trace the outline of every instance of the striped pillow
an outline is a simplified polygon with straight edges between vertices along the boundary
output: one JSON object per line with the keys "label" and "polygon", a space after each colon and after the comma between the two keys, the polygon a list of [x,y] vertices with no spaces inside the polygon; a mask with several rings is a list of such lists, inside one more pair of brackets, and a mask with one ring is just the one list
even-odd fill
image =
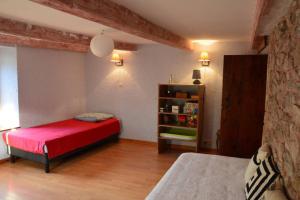
{"label": "striped pillow", "polygon": [[271,151],[269,145],[267,144],[263,144],[258,150],[252,157],[250,160],[245,172],[244,178],[245,180],[245,184],[247,183],[254,174],[261,163],[264,159],[271,155]]}
{"label": "striped pillow", "polygon": [[276,166],[271,155],[261,162],[254,175],[246,184],[245,191],[247,200],[258,200],[262,198],[263,197],[263,193],[268,189],[278,176],[279,175],[279,171]]}

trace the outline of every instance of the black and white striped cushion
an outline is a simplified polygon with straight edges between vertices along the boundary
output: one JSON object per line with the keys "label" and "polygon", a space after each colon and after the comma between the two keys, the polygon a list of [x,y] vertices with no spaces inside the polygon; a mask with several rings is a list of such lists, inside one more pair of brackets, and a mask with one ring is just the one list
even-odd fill
{"label": "black and white striped cushion", "polygon": [[245,190],[246,194],[246,199],[249,200],[257,200],[261,199],[264,192],[268,189],[278,176],[279,175],[279,171],[274,163],[274,162],[271,156],[269,156],[261,162],[254,175],[246,184]]}
{"label": "black and white striped cushion", "polygon": [[257,158],[258,156],[258,152],[260,151],[257,150],[254,155],[253,155],[251,159],[255,165],[259,166],[261,164],[261,160]]}

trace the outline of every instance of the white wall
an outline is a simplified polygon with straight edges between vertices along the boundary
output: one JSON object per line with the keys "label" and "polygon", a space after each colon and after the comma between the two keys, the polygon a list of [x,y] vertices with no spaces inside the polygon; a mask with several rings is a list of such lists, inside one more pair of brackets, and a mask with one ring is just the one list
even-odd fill
{"label": "white wall", "polygon": [[64,51],[18,47],[17,50],[18,68],[19,92],[20,118],[20,123],[21,127],[27,127],[46,123],[71,118],[75,115],[84,112],[86,108],[85,95],[85,73],[84,54]]}
{"label": "white wall", "polygon": [[[121,52],[125,61],[124,68],[117,68],[110,61],[109,57],[100,59],[89,53],[86,55],[72,52],[17,47],[19,97],[20,125],[26,127],[70,118],[79,113],[86,112],[86,106],[88,111],[101,111],[114,113],[123,121],[123,131],[121,137],[143,140],[156,141],[157,111],[157,90],[158,83],[166,83],[171,73],[175,75],[175,79],[180,83],[191,83],[192,69],[200,67],[197,59],[199,52],[193,53],[161,45],[142,45],[137,52]],[[206,87],[204,133],[203,140],[213,143],[208,147],[215,147],[216,132],[219,128],[220,122],[223,58],[224,54],[248,54],[249,43],[222,43],[215,44],[209,47],[199,47],[198,50],[204,49],[209,51],[212,63],[202,74]],[[0,145],[0,158],[5,149]]]}
{"label": "white wall", "polygon": [[[200,52],[189,52],[161,45],[144,45],[139,47],[138,52],[121,52],[124,58],[125,63],[123,68],[117,68],[110,62],[110,58],[98,58],[89,53],[86,57],[87,102],[87,107],[88,111],[100,111],[114,113],[122,120],[123,126],[123,131],[121,137],[141,140],[156,141],[157,123],[157,107],[158,83],[167,83],[170,74],[173,74],[178,83],[192,83],[192,70],[199,67],[197,60]],[[212,62],[209,68],[202,70],[203,80],[206,85],[206,90],[204,124],[204,132],[203,141],[209,141],[208,147],[215,147],[216,133],[220,126],[220,120],[222,89],[223,54],[244,54],[249,53],[249,44],[242,42],[238,43],[220,42],[208,47],[198,46],[198,51],[205,49],[209,51]]]}
{"label": "white wall", "polygon": [[[17,69],[17,59],[16,48],[12,47],[8,47],[0,46],[0,130],[12,128],[19,126],[19,117],[18,94],[18,90]],[[1,159],[6,157],[6,149],[1,136],[0,140],[0,159]],[[1,131],[0,134],[1,135]]]}

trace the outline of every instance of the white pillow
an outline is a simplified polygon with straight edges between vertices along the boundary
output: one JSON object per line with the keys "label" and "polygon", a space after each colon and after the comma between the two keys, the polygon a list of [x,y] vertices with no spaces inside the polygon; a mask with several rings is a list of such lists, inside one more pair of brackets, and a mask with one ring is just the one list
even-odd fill
{"label": "white pillow", "polygon": [[284,194],[281,190],[268,190],[264,192],[264,200],[287,200],[286,196]]}
{"label": "white pillow", "polygon": [[255,174],[256,170],[261,162],[270,155],[271,155],[271,151],[269,145],[267,144],[263,144],[258,150],[252,157],[250,160],[245,172],[244,179],[245,183],[247,183],[254,174]]}
{"label": "white pillow", "polygon": [[111,118],[115,117],[114,116],[114,115],[106,113],[83,113],[85,114],[77,115],[75,118],[75,119],[83,121],[92,122],[96,122],[104,120]]}

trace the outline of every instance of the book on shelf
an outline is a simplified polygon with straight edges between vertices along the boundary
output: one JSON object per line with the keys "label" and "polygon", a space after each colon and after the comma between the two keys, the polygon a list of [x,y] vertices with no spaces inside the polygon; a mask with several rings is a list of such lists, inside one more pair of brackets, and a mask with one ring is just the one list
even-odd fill
{"label": "book on shelf", "polygon": [[187,102],[184,104],[183,111],[184,113],[191,114],[197,114],[199,110],[199,107],[198,103],[193,103]]}

